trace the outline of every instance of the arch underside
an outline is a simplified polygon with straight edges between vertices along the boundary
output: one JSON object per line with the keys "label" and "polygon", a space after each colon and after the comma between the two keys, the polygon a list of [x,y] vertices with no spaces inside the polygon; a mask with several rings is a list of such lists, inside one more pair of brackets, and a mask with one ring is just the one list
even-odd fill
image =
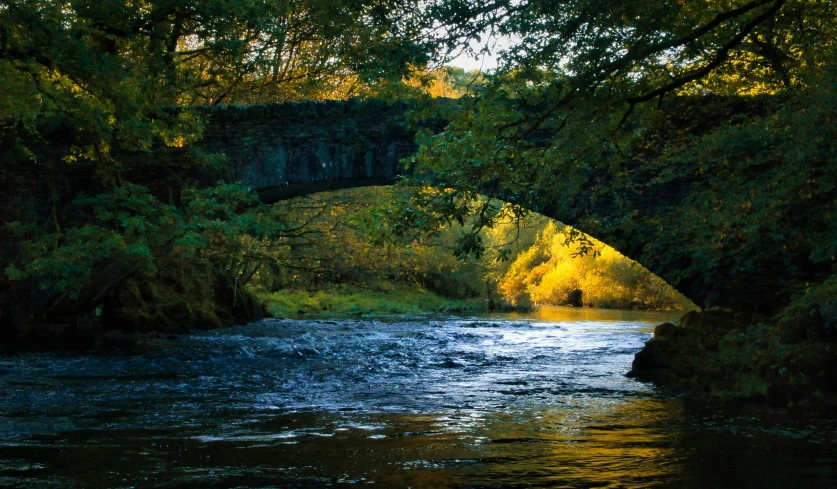
{"label": "arch underside", "polygon": [[[200,147],[206,152],[226,154],[227,162],[222,179],[231,182],[239,182],[256,191],[263,202],[270,203],[325,191],[394,184],[406,171],[402,162],[417,151],[416,131],[408,125],[405,114],[408,109],[403,103],[389,104],[374,101],[364,102],[340,102],[293,104],[213,110]],[[713,306],[730,307],[742,310],[762,310],[771,308],[772,297],[764,292],[765,288],[727,287],[726,282],[698,273],[686,277],[681,272],[691,257],[664,258],[644,252],[645,242],[641,236],[601,236],[594,232],[592,236],[612,246],[624,255],[640,263],[701,307]],[[651,206],[668,205],[682,198],[682,188],[659,188],[642,196],[635,206]],[[552,209],[547,205],[540,209],[540,213],[588,232],[579,222],[586,209]],[[596,209],[598,215],[615,215],[625,209],[611,209],[609,203],[598,203]],[[435,120],[423,126],[440,132],[445,124]],[[577,207],[590,206],[588,202],[577,199]],[[202,180],[208,184],[215,183],[217,177]]]}

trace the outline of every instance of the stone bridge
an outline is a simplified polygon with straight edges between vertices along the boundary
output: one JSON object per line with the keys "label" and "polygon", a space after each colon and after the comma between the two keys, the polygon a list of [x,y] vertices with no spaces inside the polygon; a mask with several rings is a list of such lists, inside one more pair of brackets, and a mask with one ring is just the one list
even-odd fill
{"label": "stone bridge", "polygon": [[[205,109],[208,122],[200,147],[207,152],[226,154],[227,162],[220,178],[230,182],[241,182],[257,192],[266,203],[327,190],[392,183],[406,171],[400,160],[416,152],[415,131],[408,126],[405,114],[409,107],[402,103],[346,101],[313,102]],[[773,299],[763,293],[768,287],[741,286],[733,281],[713,279],[702,275],[683,276],[680,272],[693,257],[680,256],[674,260],[646,252],[647,238],[635,235],[597,236],[627,256],[636,259],[653,272],[677,288],[700,306],[728,306],[743,310],[766,310]],[[548,216],[573,225],[582,217],[593,211],[602,216],[620,217],[626,210],[611,202],[594,202],[582,196],[572,196],[556,208],[547,203],[539,210]],[[631,195],[631,208],[652,214],[680,200],[686,190],[677,184],[644,189],[643,195]],[[441,131],[447,122],[439,118],[422,123],[432,130]],[[210,184],[216,181],[204,176],[201,183]]]}
{"label": "stone bridge", "polygon": [[[188,185],[209,186],[221,181],[244,183],[268,203],[327,190],[394,183],[405,170],[400,160],[416,151],[415,130],[408,129],[405,114],[407,107],[402,103],[350,100],[277,104],[242,107],[199,108],[208,122],[198,149],[205,153],[226,155],[226,162],[219,167],[198,164],[193,151],[188,149],[157,147],[151,154],[139,152],[115,151],[114,159],[123,163],[125,180],[148,186],[159,199],[176,202],[183,187]],[[105,191],[108,185],[96,172],[93,164],[84,160],[68,163],[62,160],[77,135],[70,119],[66,126],[42,128],[43,138],[50,143],[44,146],[37,165],[14,152],[15,133],[0,133],[0,284],[0,295],[9,284],[3,271],[18,255],[20,242],[4,224],[15,221],[30,223],[53,221],[63,226],[81,224],[72,213],[71,201],[81,193],[90,195]]]}
{"label": "stone bridge", "polygon": [[348,100],[338,101],[293,103],[209,109],[203,109],[209,121],[199,146],[204,152],[226,154],[227,161],[220,176],[228,182],[240,182],[257,192],[262,200],[268,203],[327,190],[365,186],[393,184],[406,170],[400,160],[416,152],[415,130],[408,128],[405,113],[408,108],[402,103]]}
{"label": "stone bridge", "polygon": [[[210,171],[199,165],[190,165],[188,150],[167,149],[154,153],[155,162],[128,166],[127,180],[146,185],[158,196],[176,201],[181,188],[188,184],[211,185],[220,180],[242,183],[257,192],[262,200],[268,203],[327,190],[394,183],[406,170],[400,160],[416,152],[415,130],[408,126],[405,114],[408,108],[402,103],[352,100],[277,104],[244,107],[202,108],[208,122],[198,149],[226,155],[226,163]],[[80,192],[93,193],[104,189],[104,183],[96,178],[92,168],[79,164],[63,166],[58,179],[43,166],[20,164],[0,170],[0,222],[42,220],[51,215],[59,222],[73,222],[72,216],[64,215],[72,206],[56,204],[54,196],[67,203]],[[684,278],[678,274],[684,263],[664,262],[642,252],[643,240],[632,236],[597,236],[631,258],[639,258],[643,265],[673,285],[701,306],[710,305],[761,308],[765,298],[743,297],[741,287],[734,293],[729,285],[698,276]],[[0,226],[0,271],[16,256],[19,243],[6,227]],[[541,212],[571,225],[591,204],[579,196],[570,210],[575,216],[544,207]],[[655,205],[650,199],[671,201],[672,195],[653,196],[649,193],[639,205]],[[435,119],[424,123],[429,129],[439,131],[444,127],[445,120]],[[128,161],[147,158],[147,154],[123,153],[115,156]],[[1,277],[0,285],[8,285],[7,277]],[[607,214],[606,209],[597,208],[600,214]]]}

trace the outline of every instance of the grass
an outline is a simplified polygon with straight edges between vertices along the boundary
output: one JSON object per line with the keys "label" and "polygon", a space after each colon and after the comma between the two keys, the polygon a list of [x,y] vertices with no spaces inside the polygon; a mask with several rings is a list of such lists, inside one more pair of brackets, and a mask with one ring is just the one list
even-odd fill
{"label": "grass", "polygon": [[331,285],[315,291],[300,289],[287,289],[276,292],[259,294],[260,299],[264,303],[269,314],[275,317],[291,317],[303,315],[368,316],[405,315],[417,315],[456,312],[481,312],[487,310],[484,299],[449,299],[424,289],[402,285],[376,284],[362,289],[356,286],[340,285]]}

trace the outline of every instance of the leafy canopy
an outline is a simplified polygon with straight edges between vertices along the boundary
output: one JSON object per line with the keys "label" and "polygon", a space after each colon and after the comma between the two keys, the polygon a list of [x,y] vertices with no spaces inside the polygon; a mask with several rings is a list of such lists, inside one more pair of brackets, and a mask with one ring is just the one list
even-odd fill
{"label": "leafy canopy", "polygon": [[[450,124],[442,134],[427,134],[413,164],[420,191],[402,207],[406,225],[431,231],[454,220],[472,227],[457,247],[459,256],[480,256],[485,248],[479,233],[504,218],[523,218],[529,210],[540,211],[602,238],[700,299],[703,305],[742,302],[728,290],[764,283],[783,294],[834,273],[835,200],[834,127],[837,5],[828,0],[762,0],[607,2],[600,0],[385,0],[222,1],[150,0],[21,0],[0,2],[0,125],[5,163],[41,165],[49,174],[60,165],[92,165],[103,181],[99,198],[62,195],[54,179],[51,236],[40,225],[29,263],[10,272],[53,277],[56,287],[73,288],[60,277],[82,277],[99,255],[72,261],[84,240],[96,242],[101,255],[121,249],[131,254],[166,253],[165,241],[210,246],[224,230],[189,231],[196,222],[189,213],[213,202],[230,202],[231,187],[186,192],[180,206],[130,185],[137,172],[119,156],[121,150],[144,151],[152,157],[161,145],[189,147],[199,139],[203,121],[187,106],[348,97],[386,79],[398,81],[434,59],[439,62],[477,41],[490,47],[492,38],[504,38],[509,46],[499,49],[501,68],[466,91],[459,104],[447,106]],[[230,228],[265,239],[238,203]],[[94,208],[99,223],[65,228],[70,214],[87,215]],[[756,308],[784,302],[757,290]],[[217,161],[208,155],[192,154],[199,164]],[[75,200],[69,211],[58,212],[63,203]],[[146,203],[127,213],[116,209]]]}
{"label": "leafy canopy", "polygon": [[[488,202],[466,210],[480,217],[474,224],[474,235],[502,216],[488,203],[501,198],[517,208],[540,211],[606,240],[707,305],[730,305],[767,310],[781,305],[794,290],[834,272],[835,187],[834,112],[837,5],[830,1],[800,0],[617,2],[558,0],[484,3],[461,0],[438,0],[428,10],[444,27],[439,35],[452,49],[467,40],[503,37],[509,45],[500,50],[501,65],[490,81],[454,113],[445,133],[426,135],[425,144],[413,161],[421,182],[438,182],[419,202],[428,213],[459,217],[463,209],[447,202],[473,202],[475,193],[487,194]],[[462,242],[466,248],[481,248],[473,238]]]}

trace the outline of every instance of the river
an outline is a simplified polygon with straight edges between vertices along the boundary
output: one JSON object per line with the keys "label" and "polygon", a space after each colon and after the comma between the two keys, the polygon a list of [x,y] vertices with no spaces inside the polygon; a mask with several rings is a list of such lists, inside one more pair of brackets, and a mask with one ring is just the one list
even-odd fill
{"label": "river", "polygon": [[363,484],[407,488],[557,487],[580,488],[837,488],[837,419],[743,403],[725,404],[665,396],[651,385],[625,377],[634,354],[652,334],[653,326],[670,318],[671,314],[549,308],[530,315],[511,314],[480,317],[385,320],[335,319],[267,320],[245,326],[145,342],[143,354],[77,355],[47,353],[0,356],[0,488],[59,488],[352,487]]}

